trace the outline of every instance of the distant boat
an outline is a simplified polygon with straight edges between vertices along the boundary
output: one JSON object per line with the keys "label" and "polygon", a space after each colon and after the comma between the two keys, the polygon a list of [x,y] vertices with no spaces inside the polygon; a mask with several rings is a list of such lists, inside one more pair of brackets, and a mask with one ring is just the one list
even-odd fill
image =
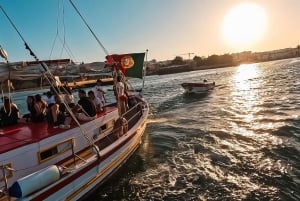
{"label": "distant boat", "polygon": [[215,82],[208,82],[207,80],[203,80],[205,81],[199,83],[195,82],[187,83],[182,83],[181,85],[185,90],[186,93],[206,93],[212,90],[215,86]]}

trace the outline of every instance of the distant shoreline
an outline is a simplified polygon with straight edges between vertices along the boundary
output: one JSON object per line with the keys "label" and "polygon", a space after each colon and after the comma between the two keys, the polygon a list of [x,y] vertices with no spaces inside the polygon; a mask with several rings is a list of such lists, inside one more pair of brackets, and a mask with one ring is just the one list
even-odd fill
{"label": "distant shoreline", "polygon": [[147,72],[146,73],[147,76],[154,75],[159,75],[172,74],[177,73],[194,71],[201,70],[215,69],[222,68],[240,66],[238,65],[246,64],[261,63],[273,61],[285,60],[295,58],[300,58],[300,57],[290,57],[292,58],[276,59],[267,61],[263,61],[259,62],[258,61],[254,62],[241,63],[233,64],[220,64],[201,66],[192,66],[187,64],[174,66],[169,66],[160,68],[160,69]]}

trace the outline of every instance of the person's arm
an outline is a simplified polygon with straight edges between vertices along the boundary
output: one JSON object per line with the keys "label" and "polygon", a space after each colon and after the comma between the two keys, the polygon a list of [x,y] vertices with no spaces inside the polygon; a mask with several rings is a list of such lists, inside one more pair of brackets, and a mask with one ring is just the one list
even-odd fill
{"label": "person's arm", "polygon": [[41,114],[41,109],[39,104],[37,103],[35,103],[34,106],[36,113],[37,116]]}

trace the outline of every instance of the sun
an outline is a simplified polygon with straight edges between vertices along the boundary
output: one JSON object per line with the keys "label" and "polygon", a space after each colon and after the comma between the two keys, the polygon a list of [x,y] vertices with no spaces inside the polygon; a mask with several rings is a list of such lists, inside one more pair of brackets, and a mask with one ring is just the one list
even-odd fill
{"label": "sun", "polygon": [[223,23],[222,30],[224,39],[228,44],[236,47],[240,47],[251,46],[263,38],[264,33],[266,29],[267,23],[267,19],[266,14],[263,8],[255,4],[251,3],[244,3],[238,5],[230,10],[225,17]]}

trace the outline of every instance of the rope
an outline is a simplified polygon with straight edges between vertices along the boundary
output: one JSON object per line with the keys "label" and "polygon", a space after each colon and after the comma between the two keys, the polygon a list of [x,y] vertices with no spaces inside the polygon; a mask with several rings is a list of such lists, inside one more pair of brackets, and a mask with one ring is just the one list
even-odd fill
{"label": "rope", "polygon": [[38,59],[31,49],[30,48],[21,34],[17,28],[9,17],[5,11],[2,7],[1,5],[0,7],[4,14],[6,16],[10,23],[18,34],[22,41],[24,42],[25,48],[26,49],[30,52],[30,55],[34,57],[36,60],[37,62],[38,60]]}
{"label": "rope", "polygon": [[109,55],[108,51],[106,49],[103,44],[102,44],[98,38],[92,30],[88,24],[79,11],[75,5],[72,1],[73,0],[69,0],[69,1],[78,14],[81,18],[87,27],[94,37],[105,53],[107,55]]}
{"label": "rope", "polygon": [[[60,36],[59,31],[59,24],[60,12],[58,12],[57,17],[57,24],[56,33],[52,46],[50,54],[50,59],[51,57],[58,37],[60,43],[62,44],[62,49],[60,55],[61,58],[64,50],[69,56],[71,58],[75,61],[77,61],[76,57],[74,55],[66,42],[65,37],[65,30],[64,11],[64,6],[62,11],[63,15],[62,20],[63,18],[63,40]],[[60,8],[60,1],[58,1],[58,10],[62,10]]]}

